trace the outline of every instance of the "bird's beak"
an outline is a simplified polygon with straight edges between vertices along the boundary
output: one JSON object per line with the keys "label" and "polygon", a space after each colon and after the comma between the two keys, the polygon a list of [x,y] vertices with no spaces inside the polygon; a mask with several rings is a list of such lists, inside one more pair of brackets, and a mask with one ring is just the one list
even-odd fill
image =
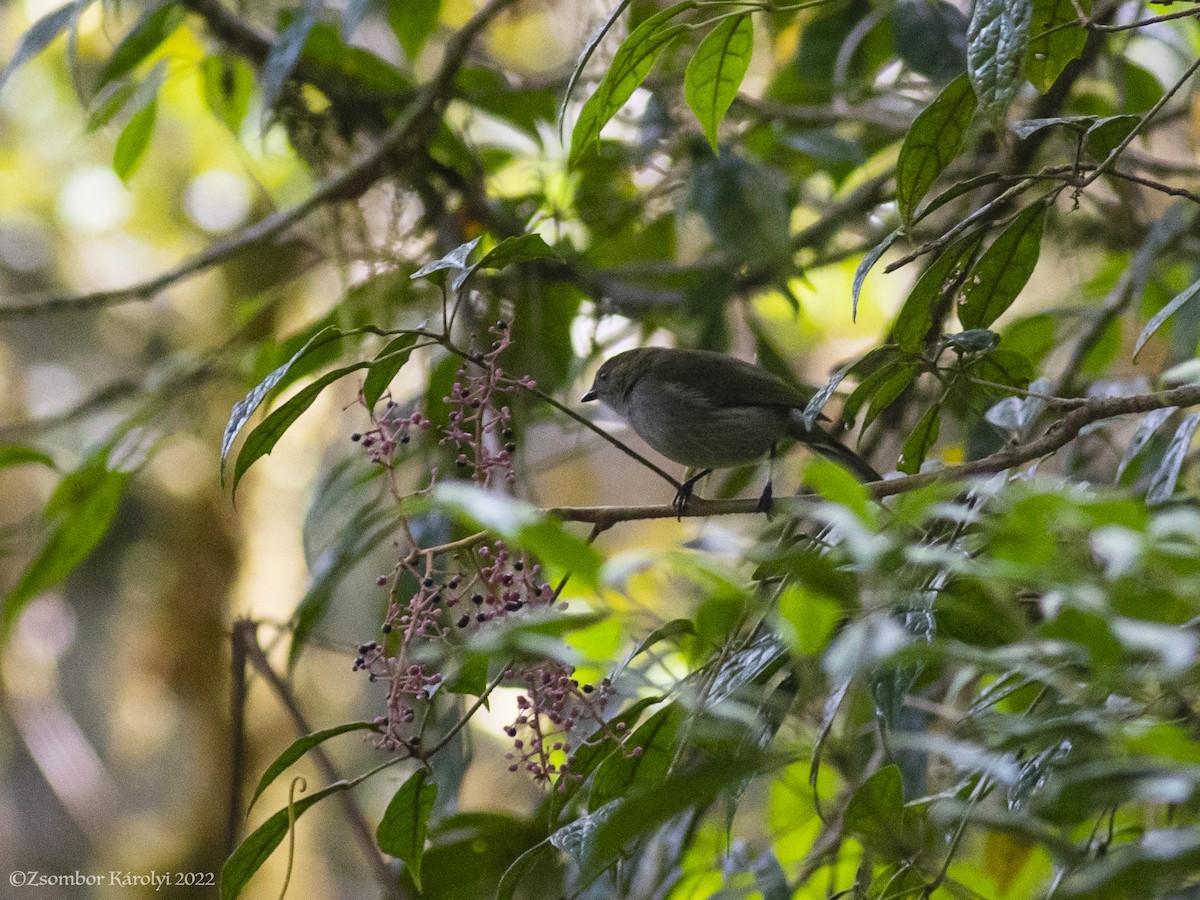
{"label": "bird's beak", "polygon": [[598,394],[594,389],[590,389],[583,395],[580,402],[590,402],[598,399]]}

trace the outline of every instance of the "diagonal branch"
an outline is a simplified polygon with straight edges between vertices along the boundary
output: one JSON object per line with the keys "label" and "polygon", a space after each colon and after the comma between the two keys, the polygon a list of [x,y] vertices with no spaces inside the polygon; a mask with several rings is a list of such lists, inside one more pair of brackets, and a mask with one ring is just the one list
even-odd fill
{"label": "diagonal branch", "polygon": [[326,204],[356,199],[382,177],[415,168],[423,158],[425,148],[452,93],[454,80],[473,42],[493,19],[517,0],[493,0],[449,39],[439,68],[374,147],[341,172],[322,181],[308,198],[292,208],[276,212],[234,233],[151,279],[122,288],[78,294],[42,296],[0,306],[0,319],[86,310],[132,301],[146,301],[171,286],[228,260],[250,247],[280,235]]}
{"label": "diagonal branch", "polygon": [[[876,499],[901,494],[939,482],[947,482],[973,476],[995,474],[1050,455],[1074,440],[1086,426],[1099,421],[1124,415],[1142,413],[1171,406],[1188,407],[1200,404],[1200,385],[1188,385],[1158,393],[1090,399],[1059,418],[1039,437],[1027,443],[1010,447],[977,460],[954,467],[876,482],[867,487]],[[621,522],[676,517],[679,513],[669,504],[635,506],[556,507],[545,509],[545,513],[565,521],[589,523],[605,528]],[[682,515],[689,517],[746,514],[759,512],[758,498],[743,498],[728,500],[708,500],[694,496]]]}

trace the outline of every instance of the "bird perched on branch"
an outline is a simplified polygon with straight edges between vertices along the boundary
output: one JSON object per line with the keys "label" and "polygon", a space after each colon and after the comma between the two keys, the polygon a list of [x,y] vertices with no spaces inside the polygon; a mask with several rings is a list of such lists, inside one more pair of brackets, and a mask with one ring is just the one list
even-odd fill
{"label": "bird perched on branch", "polygon": [[[689,349],[639,348],[617,354],[601,364],[590,390],[581,398],[583,402],[601,400],[657,452],[689,469],[672,505],[682,514],[697,482],[715,469],[744,465],[769,454],[773,460],[777,444],[787,436],[844,467],[862,481],[876,481],[882,478],[868,463],[818,425],[807,427],[801,413],[815,392],[798,390],[759,366],[715,352]],[[770,511],[772,489],[770,479],[759,502],[760,511]]]}

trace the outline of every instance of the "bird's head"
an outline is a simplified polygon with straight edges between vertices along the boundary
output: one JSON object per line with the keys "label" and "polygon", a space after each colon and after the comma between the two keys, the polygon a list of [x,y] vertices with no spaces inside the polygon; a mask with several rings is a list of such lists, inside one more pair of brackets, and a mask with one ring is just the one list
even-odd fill
{"label": "bird's head", "polygon": [[652,352],[652,348],[639,348],[620,353],[608,359],[602,364],[597,372],[591,387],[581,398],[582,402],[600,400],[618,413],[622,412],[634,383],[642,375]]}

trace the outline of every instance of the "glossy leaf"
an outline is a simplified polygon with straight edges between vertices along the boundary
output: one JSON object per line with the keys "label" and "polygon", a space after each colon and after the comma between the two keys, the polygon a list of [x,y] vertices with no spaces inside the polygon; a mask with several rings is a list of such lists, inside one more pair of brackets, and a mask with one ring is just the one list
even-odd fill
{"label": "glossy leaf", "polygon": [[0,91],[4,87],[11,75],[27,62],[47,48],[52,42],[70,26],[90,3],[86,0],[74,0],[43,16],[26,31],[18,42],[13,54],[0,73]]}
{"label": "glossy leaf", "polygon": [[282,383],[293,367],[304,358],[333,342],[340,340],[348,334],[331,326],[321,330],[310,339],[285,362],[276,368],[268,375],[240,401],[234,404],[223,434],[221,452],[221,471],[223,484],[225,463],[233,444],[242,428],[272,390]]}
{"label": "glossy leaf", "polygon": [[268,766],[261,777],[250,800],[249,807],[253,807],[254,803],[263,792],[276,778],[313,748],[331,738],[344,733],[361,730],[376,730],[377,726],[370,722],[351,722],[309,734],[297,739]]}
{"label": "glossy leaf", "polygon": [[1045,207],[1040,203],[1026,209],[1003,231],[980,257],[963,286],[963,298],[958,310],[960,320],[966,329],[989,328],[1009,307],[1026,285],[1038,261],[1045,218]]}
{"label": "glossy leaf", "polygon": [[409,277],[413,280],[425,278],[435,273],[448,270],[453,270],[464,273],[468,267],[466,261],[483,238],[478,237],[457,247],[442,257],[423,266]]}
{"label": "glossy leaf", "polygon": [[864,432],[884,410],[899,398],[902,393],[912,384],[924,366],[920,362],[910,361],[896,368],[889,377],[881,382],[870,396],[870,400],[863,424]]}
{"label": "glossy leaf", "polygon": [[892,339],[905,351],[912,353],[920,352],[933,326],[933,311],[936,303],[943,298],[943,292],[947,286],[956,283],[966,268],[972,264],[983,241],[983,232],[975,232],[962,237],[942,251],[936,260],[928,266],[911,289],[892,329]]}
{"label": "glossy leaf", "polygon": [[588,810],[594,812],[608,803],[627,795],[631,787],[657,782],[666,775],[675,756],[679,734],[685,712],[675,703],[654,714],[635,731],[626,742],[623,750],[607,757],[596,772],[595,778],[588,800]]}
{"label": "glossy leaf", "polygon": [[302,389],[273,411],[248,435],[237,457],[233,478],[233,489],[235,493],[242,478],[253,463],[271,452],[278,441],[292,424],[307,410],[326,387],[345,376],[368,366],[370,362],[360,362],[337,369],[322,376]]}
{"label": "glossy leaf", "polygon": [[1139,334],[1135,342],[1132,355],[1135,360],[1148,341],[1170,317],[1196,298],[1200,293],[1200,280],[1197,280],[1182,292],[1177,295],[1152,317]]}
{"label": "glossy leaf", "polygon": [[624,104],[647,76],[660,54],[687,30],[683,25],[668,26],[669,21],[695,6],[694,0],[686,0],[653,15],[635,29],[621,45],[596,91],[584,104],[572,132],[568,161],[569,167],[574,168],[582,157],[597,140],[603,127]]}
{"label": "glossy leaf", "polygon": [[1049,91],[1067,64],[1081,54],[1088,33],[1078,25],[1079,9],[1086,15],[1090,14],[1092,0],[1032,0],[1033,7],[1025,72],[1027,77],[1041,93]]}
{"label": "glossy leaf", "polygon": [[122,494],[130,473],[108,469],[106,453],[92,457],[60,481],[46,505],[45,514],[52,530],[41,550],[21,575],[17,583],[4,599],[2,618],[0,622],[0,639],[5,639],[26,605],[44,591],[60,583],[89,556],[107,533],[118,509]]}
{"label": "glossy leaf", "polygon": [[750,64],[754,43],[754,29],[751,14],[743,14],[725,18],[701,42],[687,68],[685,75],[685,99],[702,125],[715,154],[719,153],[718,134],[720,124],[736,96]]}
{"label": "glossy leaf", "polygon": [[902,472],[909,474],[917,473],[929,452],[936,443],[939,432],[941,407],[939,403],[928,408],[905,441],[897,467]]}
{"label": "glossy leaf", "polygon": [[900,230],[896,229],[891,232],[865,255],[856,270],[852,284],[852,320],[856,320],[858,304],[862,287],[869,272],[891,247],[900,236]]}
{"label": "glossy leaf", "polygon": [[326,797],[352,786],[349,781],[340,781],[310,795],[298,799],[293,803],[291,817],[287,806],[276,812],[253,832],[247,836],[223,865],[220,877],[220,900],[234,900],[239,897],[246,884],[265,862],[287,834],[290,819],[297,820],[307,810]]}
{"label": "glossy leaf", "polygon": [[1192,438],[1200,421],[1200,413],[1192,413],[1181,422],[1171,440],[1156,471],[1153,476],[1146,497],[1146,504],[1152,505],[1164,502],[1170,499],[1174,492],[1179,473],[1191,447]]}
{"label": "glossy leaf", "polygon": [[412,349],[418,338],[416,334],[402,334],[385,345],[373,360],[363,385],[363,398],[367,409],[372,409],[410,357]]}
{"label": "glossy leaf", "polygon": [[1146,415],[1133,435],[1117,467],[1115,481],[1119,483],[1122,475],[1131,462],[1138,456],[1164,422],[1177,411],[1179,407],[1169,406],[1160,409],[1152,410]]}
{"label": "glossy leaf", "polygon": [[525,234],[504,239],[468,268],[455,275],[450,282],[451,290],[457,291],[475,272],[486,269],[499,270],[518,263],[547,258],[559,258],[555,252],[539,234]]}
{"label": "glossy leaf", "polygon": [[157,99],[152,99],[149,103],[136,112],[122,131],[115,146],[113,160],[113,169],[120,178],[126,181],[134,174],[151,142],[157,119]]}
{"label": "glossy leaf", "polygon": [[846,830],[864,839],[870,846],[891,847],[904,831],[904,802],[900,766],[894,765],[885,766],[874,773],[853,793],[843,819]]}
{"label": "glossy leaf", "polygon": [[97,93],[110,83],[124,77],[135,69],[169,37],[182,23],[186,13],[182,5],[171,0],[151,9],[145,13],[116,47],[97,80],[96,89]]}
{"label": "glossy leaf", "polygon": [[563,135],[563,127],[566,117],[567,109],[574,95],[574,91],[588,64],[600,44],[633,0],[620,0],[609,14],[603,23],[591,36],[582,50],[568,80],[558,112],[558,132],[560,139]]}
{"label": "glossy leaf", "polygon": [[926,109],[917,116],[903,143],[897,163],[896,178],[896,199],[902,218],[910,225],[918,205],[938,177],[960,151],[976,108],[976,96],[969,79],[963,74],[950,82]]}
{"label": "glossy leaf", "polygon": [[429,818],[438,794],[437,783],[428,780],[428,773],[423,767],[419,769],[401,786],[388,804],[377,830],[377,839],[380,849],[402,861],[419,889],[421,885],[420,876]]}
{"label": "glossy leaf", "polygon": [[975,0],[968,31],[967,70],[983,113],[996,124],[1002,122],[1023,80],[1023,66],[1029,41],[1033,7],[1032,0]]}

